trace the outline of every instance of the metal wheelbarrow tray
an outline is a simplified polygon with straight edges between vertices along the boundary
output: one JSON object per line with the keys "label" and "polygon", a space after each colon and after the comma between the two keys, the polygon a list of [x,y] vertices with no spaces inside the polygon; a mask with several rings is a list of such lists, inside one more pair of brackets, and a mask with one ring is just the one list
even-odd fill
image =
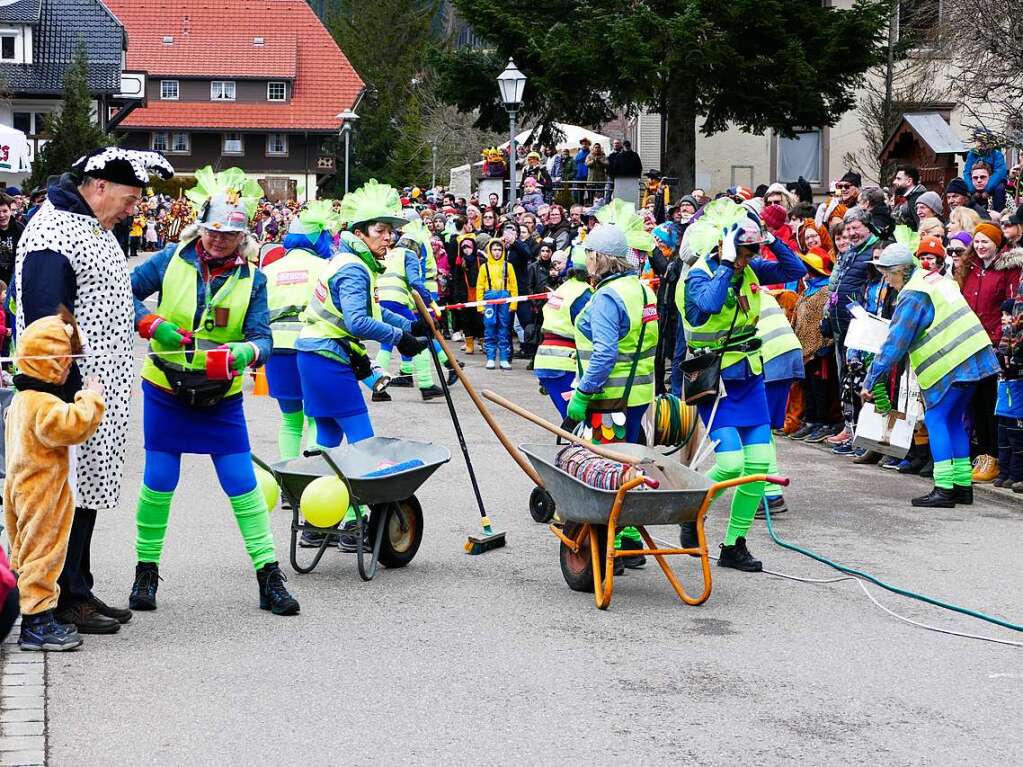
{"label": "metal wheelbarrow tray", "polygon": [[[561,570],[570,588],[579,591],[592,591],[598,608],[607,609],[613,594],[615,558],[639,555],[653,556],[678,596],[685,604],[700,605],[710,597],[712,581],[704,527],[706,511],[717,493],[731,487],[752,482],[769,481],[787,485],[788,479],[755,474],[715,484],[703,475],[645,446],[615,442],[614,450],[647,461],[636,466],[658,484],[657,488],[648,487],[643,477],[629,480],[618,491],[595,488],[572,476],[555,465],[556,457],[565,446],[556,444],[524,444],[519,446],[544,480],[545,488],[555,500],[558,516],[565,522],[563,529],[551,524],[550,530],[561,540]],[[699,546],[695,548],[658,548],[645,528],[651,525],[676,525],[687,522],[696,522]],[[665,559],[666,556],[683,554],[700,557],[704,591],[698,596],[689,596]],[[617,532],[627,526],[637,527],[647,548],[616,551],[614,545]]]}
{"label": "metal wheelbarrow tray", "polygon": [[[303,491],[315,479],[326,476],[336,476],[348,486],[352,506],[369,506],[368,539],[364,538],[366,521],[361,511],[357,514],[356,549],[359,573],[363,580],[372,580],[380,563],[388,567],[403,567],[413,559],[421,542],[423,530],[422,508],[414,493],[443,464],[450,460],[450,452],[444,447],[430,443],[386,437],[373,437],[357,443],[324,450],[307,451],[304,457],[268,465],[254,457],[254,461],[273,475],[292,510],[290,553],[292,567],[299,573],[310,573],[317,565],[339,527],[319,528],[301,519],[300,504]],[[302,532],[325,533],[311,563],[303,566],[298,560],[298,541]],[[420,465],[380,476],[366,476],[381,468],[381,464],[400,464],[415,460],[422,461]],[[371,547],[371,559],[368,566],[364,562],[366,543]]]}

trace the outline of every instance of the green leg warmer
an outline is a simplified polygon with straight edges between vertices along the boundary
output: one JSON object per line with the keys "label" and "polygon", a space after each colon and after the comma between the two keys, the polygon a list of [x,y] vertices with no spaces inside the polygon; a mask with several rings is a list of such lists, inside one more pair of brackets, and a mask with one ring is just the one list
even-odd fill
{"label": "green leg warmer", "polygon": [[615,539],[615,549],[621,549],[623,537],[643,546],[642,538],[637,528],[629,526],[620,529],[617,533]]}
{"label": "green leg warmer", "polygon": [[399,371],[400,375],[409,375],[413,373],[413,361],[408,361],[402,360],[400,364]]}
{"label": "green leg warmer", "polygon": [[301,410],[291,413],[282,413],[278,437],[280,460],[285,461],[294,459],[300,456],[304,421],[305,417],[303,412]]}
{"label": "green leg warmer", "polygon": [[[764,495],[765,482],[754,482],[737,487],[732,501],[730,518],[723,543],[727,546],[734,545],[737,538],[745,536],[751,527],[757,509],[762,502]],[[744,476],[766,473],[774,450],[773,445],[768,443],[743,446],[744,467],[742,472]]]}
{"label": "green leg warmer", "polygon": [[152,490],[143,484],[140,491],[137,509],[136,526],[137,524],[136,549],[138,561],[159,564],[167,529],[173,492],[161,492]]}
{"label": "green leg warmer", "polygon": [[[954,460],[934,461],[933,477],[935,486],[944,489],[952,489],[955,482],[955,471]],[[967,464],[969,468],[969,462],[966,458]],[[970,478],[972,479],[972,467]]]}
{"label": "green leg warmer", "polygon": [[306,439],[307,449],[311,450],[317,447],[317,433],[315,419],[311,417],[306,416],[305,419]]}
{"label": "green leg warmer", "polygon": [[416,385],[420,389],[426,388],[432,386],[434,382],[431,372],[431,366],[432,362],[430,354],[428,350],[420,353],[413,358],[412,363]]}
{"label": "green leg warmer", "polygon": [[262,493],[257,486],[249,492],[229,498],[233,510],[247,551],[257,571],[267,564],[277,561],[270,526],[270,516]]}
{"label": "green leg warmer", "polygon": [[375,365],[381,368],[385,371],[388,371],[392,358],[393,352],[389,350],[387,351],[380,349],[375,359]]}
{"label": "green leg warmer", "polygon": [[[715,453],[715,463],[707,474],[708,478],[713,482],[721,482],[739,477],[742,473],[744,462],[742,451],[722,451]],[[715,496],[716,499],[723,491],[719,491]]]}
{"label": "green leg warmer", "polygon": [[[957,486],[972,487],[972,474],[973,468],[968,457],[952,458],[953,476],[953,483]],[[935,471],[937,471],[937,464],[935,464]]]}
{"label": "green leg warmer", "polygon": [[[449,359],[443,348],[439,348],[437,351],[439,361],[442,365],[446,365]],[[427,355],[430,352],[427,350]]]}
{"label": "green leg warmer", "polygon": [[[771,454],[766,474],[777,476],[778,472],[777,456],[775,438],[772,433],[771,442]],[[781,486],[773,483],[766,483],[764,495],[770,499],[781,497],[783,493]]]}

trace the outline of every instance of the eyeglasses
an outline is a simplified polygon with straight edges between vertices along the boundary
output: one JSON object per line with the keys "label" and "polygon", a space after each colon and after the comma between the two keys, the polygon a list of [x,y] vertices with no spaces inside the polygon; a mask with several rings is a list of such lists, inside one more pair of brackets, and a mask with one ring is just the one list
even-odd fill
{"label": "eyeglasses", "polygon": [[953,257],[957,256],[965,252],[966,248],[964,247],[960,248],[948,247],[945,250],[946,254]]}
{"label": "eyeglasses", "polygon": [[848,189],[852,186],[851,185],[847,183],[839,183],[835,185],[836,190],[843,191]]}

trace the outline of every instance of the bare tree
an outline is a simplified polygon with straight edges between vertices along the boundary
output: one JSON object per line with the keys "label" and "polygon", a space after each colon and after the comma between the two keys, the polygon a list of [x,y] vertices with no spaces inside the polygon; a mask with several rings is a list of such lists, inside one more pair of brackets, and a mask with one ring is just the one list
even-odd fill
{"label": "bare tree", "polygon": [[947,52],[936,1],[890,0],[892,7],[886,62],[868,73],[858,104],[859,117],[863,136],[863,146],[842,156],[846,167],[859,171],[865,179],[887,186],[894,169],[880,162],[879,156],[887,140],[898,125],[903,113],[921,110],[949,100],[950,95],[945,76],[938,70],[946,64]]}
{"label": "bare tree", "polygon": [[958,101],[963,104],[967,117],[964,121],[970,128],[990,130],[1001,146],[1023,146],[1023,14],[1019,0],[956,0],[948,3],[944,23],[954,67],[953,88]]}

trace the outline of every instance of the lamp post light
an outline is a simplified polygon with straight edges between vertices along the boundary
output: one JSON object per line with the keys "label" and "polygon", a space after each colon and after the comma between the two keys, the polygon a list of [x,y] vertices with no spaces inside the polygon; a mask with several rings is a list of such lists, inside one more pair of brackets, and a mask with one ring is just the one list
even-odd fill
{"label": "lamp post light", "polygon": [[509,168],[510,184],[508,204],[509,210],[513,210],[517,197],[517,180],[516,165],[517,157],[516,134],[516,123],[517,113],[521,105],[527,77],[518,70],[511,57],[505,69],[497,79],[502,99],[509,114],[510,128],[509,161]]}
{"label": "lamp post light", "polygon": [[342,122],[341,132],[344,136],[345,142],[344,194],[348,194],[349,189],[350,146],[350,135],[355,122],[360,118],[354,111],[349,110],[336,115],[336,119],[343,121]]}

